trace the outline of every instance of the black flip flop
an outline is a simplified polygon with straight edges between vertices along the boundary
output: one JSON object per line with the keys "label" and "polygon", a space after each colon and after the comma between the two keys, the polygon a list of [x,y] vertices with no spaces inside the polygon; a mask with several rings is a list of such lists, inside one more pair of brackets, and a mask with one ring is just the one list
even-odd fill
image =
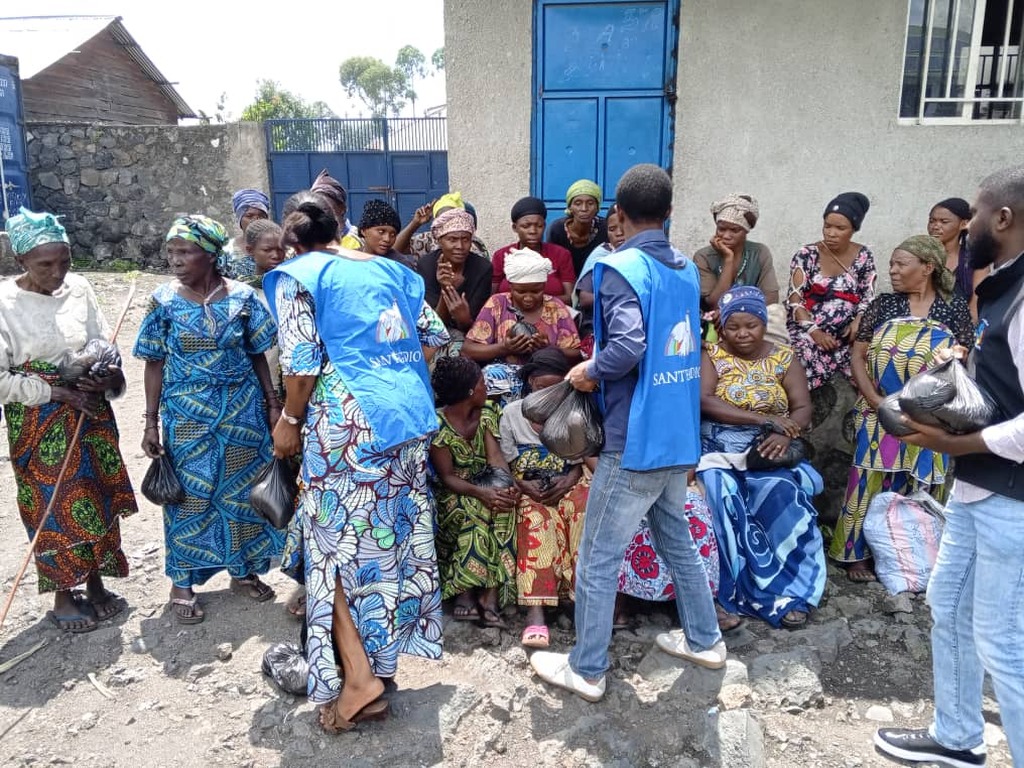
{"label": "black flip flop", "polygon": [[[499,611],[481,606],[481,611],[479,621],[480,626],[486,628],[496,628],[504,630],[508,629],[507,623],[502,619]],[[489,620],[488,616],[495,617]]]}
{"label": "black flip flop", "polygon": [[[470,622],[479,622],[481,618],[479,610],[475,605],[460,605],[456,604],[453,609],[453,618],[455,621]],[[462,611],[461,615],[458,611]]]}
{"label": "black flip flop", "polygon": [[[91,607],[96,617],[97,621],[109,621],[121,613],[125,608],[127,604],[125,600],[118,595],[109,591],[105,591],[104,597],[99,600],[92,600],[86,597],[86,600]],[[101,617],[99,612],[98,607],[112,605],[116,608],[112,612],[105,616]]]}

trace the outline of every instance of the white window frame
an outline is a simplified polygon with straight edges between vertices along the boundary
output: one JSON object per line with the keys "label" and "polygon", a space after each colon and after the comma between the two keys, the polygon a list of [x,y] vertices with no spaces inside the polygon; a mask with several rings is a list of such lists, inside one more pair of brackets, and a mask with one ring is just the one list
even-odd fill
{"label": "white window frame", "polygon": [[[926,0],[926,16],[923,29],[922,72],[917,117],[897,117],[899,125],[1024,125],[1024,96],[1003,98],[1007,64],[1009,57],[1006,53],[1009,43],[1010,30],[1016,3],[1024,0],[1008,0],[1007,13],[1004,22],[1002,54],[998,62],[998,90],[995,95],[984,97],[975,96],[982,45],[981,41],[988,0],[976,0],[970,49],[967,59],[964,97],[950,97],[954,72],[957,31],[955,26],[949,32],[948,66],[944,97],[927,97],[928,68],[931,56],[935,16],[935,0]],[[1019,118],[975,119],[972,114],[976,104],[990,102],[1022,104]],[[964,105],[959,116],[932,117],[924,116],[926,105],[938,103],[958,103]],[[907,20],[905,24],[903,65],[900,81],[900,93],[901,99],[905,72],[912,0],[907,1]],[[954,0],[952,17],[958,25],[961,0]],[[1018,49],[1018,56],[1024,55],[1024,39]]]}

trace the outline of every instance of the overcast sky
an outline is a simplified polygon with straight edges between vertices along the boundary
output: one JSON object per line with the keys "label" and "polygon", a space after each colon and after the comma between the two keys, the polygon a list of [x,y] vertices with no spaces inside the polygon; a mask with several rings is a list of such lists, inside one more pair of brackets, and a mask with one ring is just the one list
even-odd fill
{"label": "overcast sky", "polygon": [[[191,108],[213,114],[221,92],[227,92],[227,110],[235,120],[253,99],[258,79],[273,79],[309,101],[323,100],[340,116],[355,117],[368,112],[358,100],[348,99],[337,78],[341,61],[352,56],[374,56],[392,65],[398,50],[405,45],[415,45],[427,58],[444,44],[443,0],[346,0],[311,3],[250,4],[220,0],[175,0],[157,3],[144,0],[37,0],[15,13],[7,2],[1,15],[120,15],[124,25],[168,80],[174,84]],[[419,96],[417,111],[445,103],[443,73],[415,85]]]}

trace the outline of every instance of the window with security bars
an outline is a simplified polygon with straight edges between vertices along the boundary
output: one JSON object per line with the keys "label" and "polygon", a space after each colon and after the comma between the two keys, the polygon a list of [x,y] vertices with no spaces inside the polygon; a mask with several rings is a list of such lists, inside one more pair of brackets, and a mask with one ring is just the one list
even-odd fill
{"label": "window with security bars", "polygon": [[910,0],[899,117],[919,123],[981,121],[1024,121],[1024,78],[1020,53],[1024,26],[1024,0]]}

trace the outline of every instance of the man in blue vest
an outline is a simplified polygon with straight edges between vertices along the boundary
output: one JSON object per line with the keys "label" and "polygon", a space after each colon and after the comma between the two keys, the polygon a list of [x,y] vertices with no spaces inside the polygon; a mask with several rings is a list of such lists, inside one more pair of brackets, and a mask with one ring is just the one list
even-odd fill
{"label": "man in blue vest", "polygon": [[954,486],[938,558],[927,589],[933,617],[932,639],[935,715],[930,729],[880,728],[874,743],[885,754],[910,762],[929,762],[968,768],[985,764],[982,706],[984,672],[991,675],[1014,765],[1024,766],[1024,429],[1024,211],[1024,165],[994,173],[981,183],[968,232],[971,263],[977,269],[992,267],[992,272],[977,286],[979,329],[968,363],[974,378],[997,404],[997,423],[971,435],[953,435],[906,420],[916,431],[902,440],[957,457]]}
{"label": "man in blue vest", "polygon": [[699,275],[694,264],[669,244],[663,229],[671,211],[672,181],[657,165],[637,165],[624,174],[616,190],[616,204],[627,239],[618,251],[600,260],[594,270],[595,358],[572,369],[568,378],[576,389],[587,392],[600,388],[606,438],[588,498],[576,574],[576,644],[570,654],[535,652],[530,662],[540,679],[569,690],[589,701],[597,701],[604,695],[618,574],[624,552],[641,519],[646,515],[657,550],[671,570],[682,629],[658,635],[655,643],[666,652],[708,668],[721,668],[727,660],[707,577],[691,536],[685,511],[688,469],[699,461],[700,386]]}

